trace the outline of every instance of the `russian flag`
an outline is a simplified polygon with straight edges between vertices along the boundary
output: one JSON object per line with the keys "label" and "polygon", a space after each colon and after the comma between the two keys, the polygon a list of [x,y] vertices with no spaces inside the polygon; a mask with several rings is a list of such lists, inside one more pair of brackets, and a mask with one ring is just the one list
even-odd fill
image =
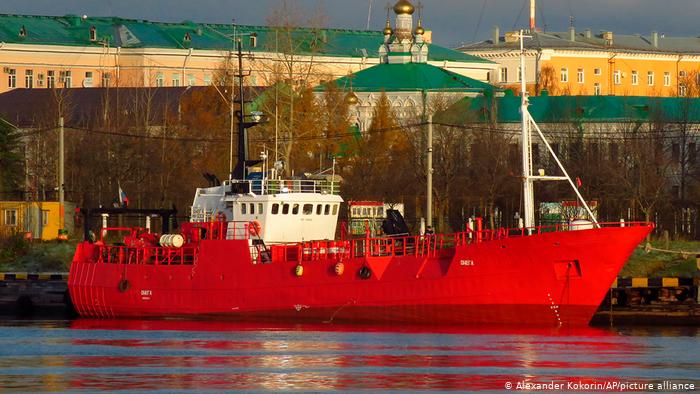
{"label": "russian flag", "polygon": [[119,182],[118,183],[118,187],[119,191],[118,192],[119,196],[119,200],[120,206],[125,208],[128,207],[129,202],[128,198],[126,194],[122,189]]}

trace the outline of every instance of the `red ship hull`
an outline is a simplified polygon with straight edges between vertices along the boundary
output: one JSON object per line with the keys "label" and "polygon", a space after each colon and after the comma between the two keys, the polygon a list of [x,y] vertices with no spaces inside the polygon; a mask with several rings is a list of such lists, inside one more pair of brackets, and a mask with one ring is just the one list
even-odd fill
{"label": "red ship hull", "polygon": [[[147,264],[101,261],[99,246],[86,242],[79,245],[70,271],[69,288],[74,307],[81,316],[94,318],[173,317],[202,317],[238,319],[278,319],[291,321],[432,324],[511,324],[544,326],[587,325],[616,276],[635,248],[651,231],[651,225],[643,225],[545,233],[530,236],[508,237],[479,242],[466,242],[425,253],[399,253],[335,256],[321,256],[308,261],[276,261],[252,264],[250,249],[246,240],[199,240],[191,264]],[[341,260],[345,271],[339,275],[335,266]],[[297,266],[304,267],[300,276]]]}

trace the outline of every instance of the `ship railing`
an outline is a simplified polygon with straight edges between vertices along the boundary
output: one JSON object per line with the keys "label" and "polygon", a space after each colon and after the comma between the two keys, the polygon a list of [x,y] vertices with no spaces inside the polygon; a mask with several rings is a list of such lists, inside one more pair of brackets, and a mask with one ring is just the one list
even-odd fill
{"label": "ship railing", "polygon": [[[539,226],[528,229],[524,228],[489,230],[470,230],[449,234],[440,234],[388,237],[369,237],[338,241],[317,241],[288,244],[271,244],[265,251],[270,253],[264,256],[253,253],[254,246],[250,246],[255,262],[273,263],[278,262],[299,262],[335,259],[340,261],[353,258],[409,256],[424,257],[438,257],[443,253],[448,253],[456,247],[472,244],[546,233],[589,229],[591,225],[568,225],[556,224],[545,226]],[[600,223],[601,227],[630,227],[649,226],[653,224],[644,222],[628,222],[623,224],[616,222],[610,223]]]}
{"label": "ship railing", "polygon": [[226,181],[230,188],[231,192],[235,194],[246,194],[251,193],[261,195],[287,193],[306,193],[327,194],[340,195],[340,181],[322,180],[298,179],[266,179],[264,180],[238,180]]}
{"label": "ship railing", "polygon": [[94,261],[98,263],[111,264],[134,265],[191,265],[195,264],[197,248],[193,247],[168,248],[156,246],[146,247],[112,246],[102,245],[96,248],[97,257]]}
{"label": "ship railing", "polygon": [[[523,237],[533,235],[539,235],[547,233],[571,231],[588,230],[595,228],[595,224],[591,223],[573,223],[569,224],[557,224],[518,228],[502,228],[493,230],[489,229],[479,230],[472,230],[468,229],[462,233],[467,236],[462,244],[467,244],[477,242],[490,241],[518,237]],[[645,222],[603,222],[597,224],[602,228],[627,227],[640,227],[653,226],[653,223]]]}
{"label": "ship railing", "polygon": [[182,231],[186,236],[189,241],[194,242],[204,239],[213,240],[244,240],[251,239],[255,232],[250,221],[223,221],[215,220],[217,221],[197,222],[188,222],[183,225]]}

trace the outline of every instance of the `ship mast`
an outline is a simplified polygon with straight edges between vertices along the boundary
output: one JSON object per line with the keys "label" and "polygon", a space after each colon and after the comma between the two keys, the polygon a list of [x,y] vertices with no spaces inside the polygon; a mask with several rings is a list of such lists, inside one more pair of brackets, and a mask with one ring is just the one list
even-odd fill
{"label": "ship mast", "polygon": [[[573,181],[539,127],[534,121],[529,113],[528,108],[529,102],[526,87],[526,79],[524,39],[532,36],[524,36],[522,29],[519,33],[521,55],[520,56],[521,101],[522,132],[521,135],[523,175],[523,185],[524,227],[530,231],[534,226],[534,181],[568,181],[575,193],[579,201],[585,209],[591,219],[599,229],[600,227],[596,218],[589,206],[580,193],[578,188]],[[563,174],[563,176],[547,176],[542,173],[538,175],[533,175],[532,164],[532,151],[531,147],[532,141],[531,131],[534,127],[540,139],[544,144]]]}
{"label": "ship mast", "polygon": [[524,37],[522,29],[520,32],[520,69],[521,91],[521,107],[522,129],[521,139],[522,155],[523,187],[524,221],[524,227],[529,228],[534,227],[534,196],[532,174],[530,119],[530,116],[527,108],[529,103],[528,102],[525,77],[525,60]]}

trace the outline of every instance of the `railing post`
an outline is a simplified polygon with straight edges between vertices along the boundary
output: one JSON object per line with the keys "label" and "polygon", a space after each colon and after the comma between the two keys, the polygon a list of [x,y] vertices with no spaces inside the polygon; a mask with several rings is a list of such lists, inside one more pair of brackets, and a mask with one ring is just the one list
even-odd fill
{"label": "railing post", "polygon": [[479,217],[475,219],[476,225],[476,242],[478,243],[482,242],[482,231],[483,219]]}

